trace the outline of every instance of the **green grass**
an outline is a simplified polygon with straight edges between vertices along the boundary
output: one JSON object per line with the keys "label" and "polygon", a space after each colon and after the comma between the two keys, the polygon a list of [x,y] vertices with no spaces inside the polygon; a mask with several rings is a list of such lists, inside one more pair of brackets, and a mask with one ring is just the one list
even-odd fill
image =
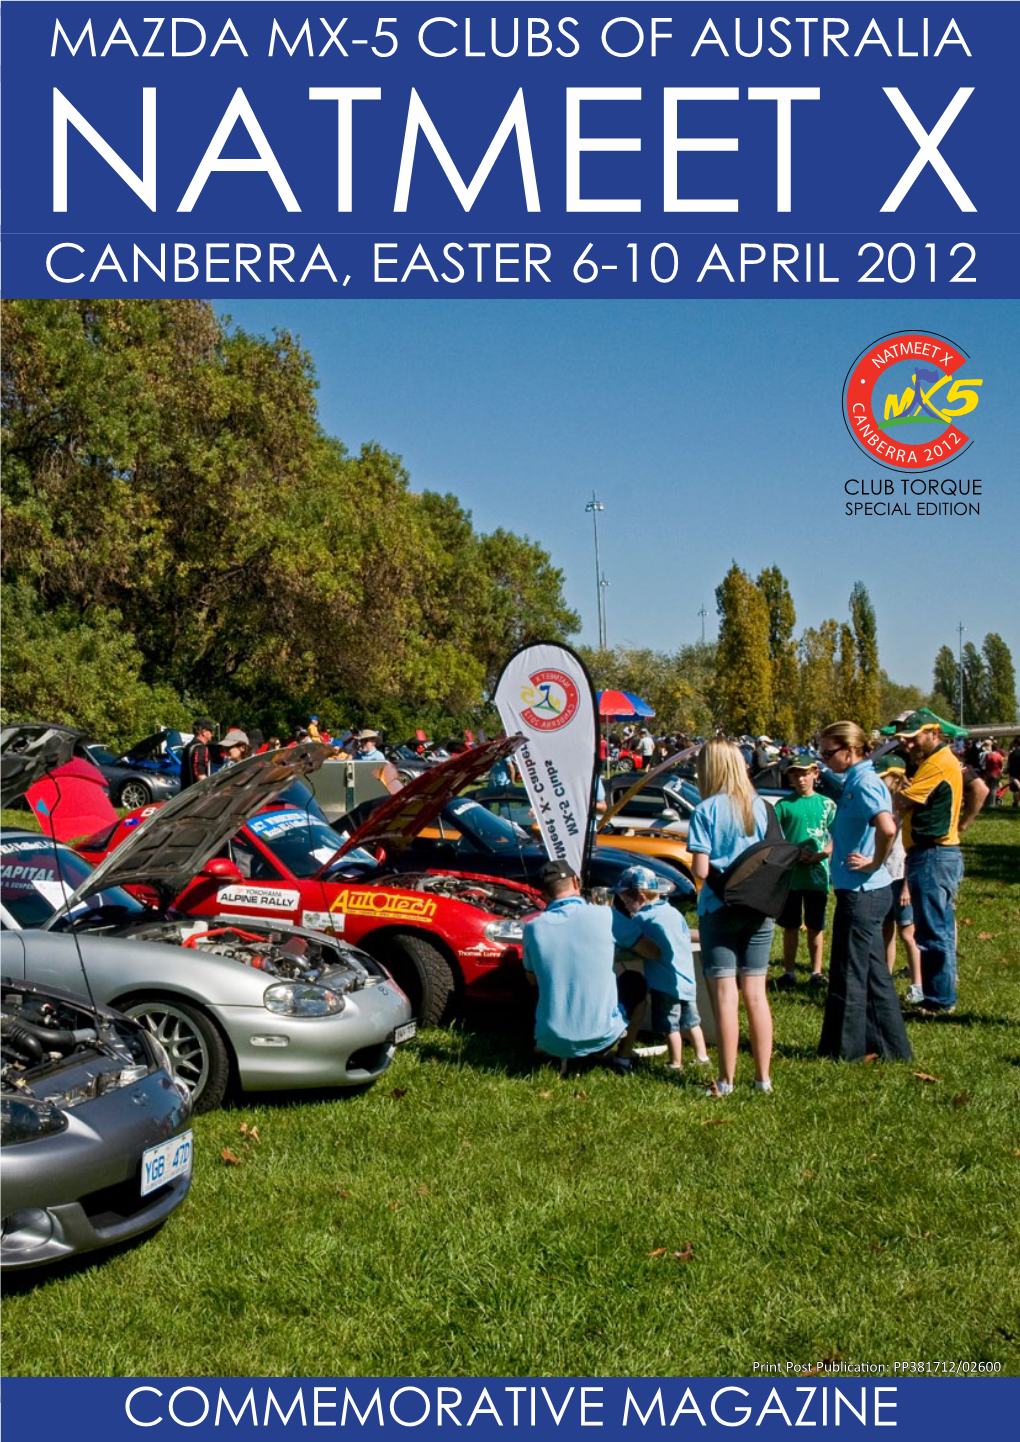
{"label": "green grass", "polygon": [[525,1015],[476,1013],[448,1031],[429,1031],[403,1050],[383,1082],[357,1098],[259,1101],[197,1119],[197,1171],[191,1198],[158,1235],[106,1259],[7,1289],[3,1311],[3,1369],[21,1374],[328,1375],[648,1375],[745,1373],[762,1360],[880,1362],[901,1359],[999,1361],[1005,1374],[1020,1374],[1020,811],[980,817],[966,839],[967,877],[960,898],[960,1006],[954,1018],[908,1025],[916,1054],[913,1065],[837,1065],[815,1057],[823,1003],[805,987],[773,997],[777,1044],[773,1097],[754,1096],[746,1053],[733,1099],[709,1102],[693,1078],[670,1079],[654,1064],[626,1079],[602,1072],[567,1081],[532,1063]]}

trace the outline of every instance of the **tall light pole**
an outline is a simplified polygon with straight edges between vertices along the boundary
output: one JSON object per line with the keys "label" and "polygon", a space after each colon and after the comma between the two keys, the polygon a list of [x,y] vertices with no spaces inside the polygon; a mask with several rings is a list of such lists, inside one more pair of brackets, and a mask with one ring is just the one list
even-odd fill
{"label": "tall light pole", "polygon": [[600,593],[602,608],[601,614],[602,634],[602,642],[603,648],[607,647],[607,613],[606,590],[610,584],[603,571],[600,581]]}
{"label": "tall light pole", "polygon": [[600,557],[598,527],[598,515],[605,510],[603,503],[598,502],[594,489],[591,501],[585,505],[585,513],[592,513],[594,535],[598,630],[600,651],[606,649],[605,612],[603,594],[603,577],[601,568]]}
{"label": "tall light pole", "polygon": [[959,703],[959,726],[964,726],[964,678],[962,648],[962,638],[965,628],[961,621],[958,626],[958,681]]}
{"label": "tall light pole", "polygon": [[707,615],[706,608],[702,602],[702,605],[697,613],[701,619],[701,642],[703,646],[705,643],[705,619]]}

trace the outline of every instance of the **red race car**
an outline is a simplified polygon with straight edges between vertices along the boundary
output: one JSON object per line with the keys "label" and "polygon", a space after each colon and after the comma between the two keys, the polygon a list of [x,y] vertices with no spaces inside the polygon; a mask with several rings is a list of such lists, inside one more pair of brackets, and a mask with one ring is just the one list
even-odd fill
{"label": "red race car", "polygon": [[[309,808],[287,803],[258,811],[228,838],[222,834],[223,805],[210,805],[210,794],[247,786],[259,807],[250,774],[274,754],[265,752],[184,791],[171,802],[130,813],[113,828],[77,847],[87,858],[102,865],[104,885],[124,885],[144,896],[164,874],[176,897],[158,897],[186,915],[238,919],[257,917],[336,935],[370,953],[390,970],[423,1024],[439,1024],[461,995],[505,1000],[523,989],[521,961],[523,919],[544,905],[538,893],[526,885],[474,874],[426,871],[386,878],[379,849],[374,856],[360,848],[360,834],[344,839]],[[517,739],[489,742],[429,770],[389,800],[372,818],[373,837],[391,851],[431,822],[448,799],[489,770],[496,759],[519,745]],[[190,881],[179,890],[183,854],[194,858]],[[120,843],[131,838],[120,865]]]}

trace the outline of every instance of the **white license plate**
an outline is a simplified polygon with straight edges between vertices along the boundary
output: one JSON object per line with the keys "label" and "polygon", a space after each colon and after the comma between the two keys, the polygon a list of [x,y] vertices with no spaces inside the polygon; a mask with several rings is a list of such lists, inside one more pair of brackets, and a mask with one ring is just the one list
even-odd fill
{"label": "white license plate", "polygon": [[193,1146],[193,1132],[189,1130],[166,1142],[147,1149],[143,1154],[142,1163],[141,1195],[145,1195],[179,1177],[190,1175],[192,1168]]}
{"label": "white license plate", "polygon": [[416,1023],[412,1021],[396,1028],[394,1035],[394,1042],[397,1044],[409,1040],[415,1036],[416,1032]]}

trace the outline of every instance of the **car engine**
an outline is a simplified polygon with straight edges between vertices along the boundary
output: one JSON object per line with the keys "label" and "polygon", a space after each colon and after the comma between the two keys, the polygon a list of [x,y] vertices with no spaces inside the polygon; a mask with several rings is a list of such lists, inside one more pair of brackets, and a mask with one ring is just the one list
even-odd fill
{"label": "car engine", "polygon": [[396,879],[401,889],[434,893],[471,905],[496,916],[518,920],[540,909],[542,904],[528,891],[507,886],[486,878],[426,873],[414,875],[402,875]]}
{"label": "car engine", "polygon": [[357,990],[382,976],[380,966],[364,953],[348,945],[340,946],[308,933],[277,926],[261,928],[246,923],[215,920],[208,924],[167,922],[136,928],[132,933],[133,939],[177,944],[200,953],[214,953],[284,980],[298,980],[311,983],[327,978],[330,988],[349,991]]}
{"label": "car engine", "polygon": [[42,1101],[63,1108],[71,1107],[146,1075],[157,1063],[140,1027],[126,1018],[115,1020],[59,997],[7,985],[0,1000],[0,1081],[2,1085],[5,1128],[13,1111],[23,1110],[18,1103]]}

